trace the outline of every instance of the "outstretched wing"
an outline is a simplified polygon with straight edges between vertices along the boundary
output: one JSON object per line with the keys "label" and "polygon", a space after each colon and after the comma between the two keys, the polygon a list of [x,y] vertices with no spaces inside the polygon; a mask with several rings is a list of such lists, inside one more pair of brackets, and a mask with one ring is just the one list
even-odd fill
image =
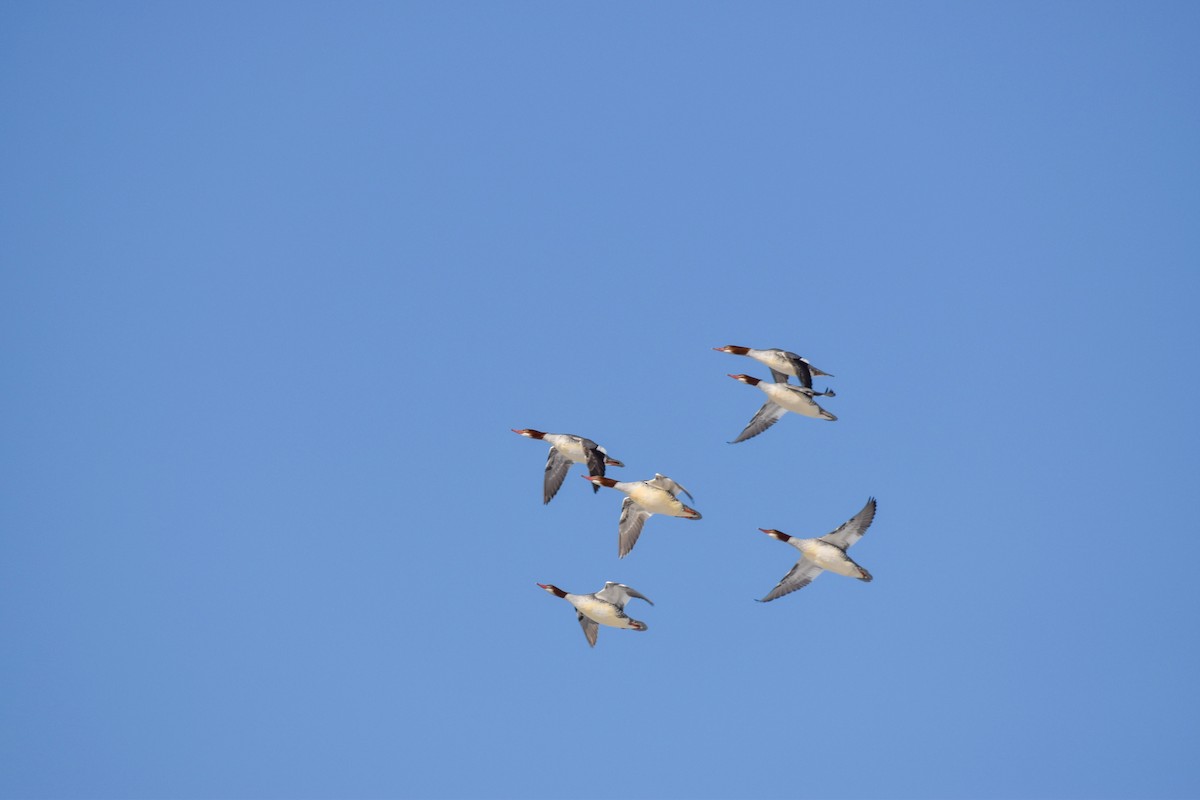
{"label": "outstretched wing", "polygon": [[626,585],[613,582],[607,582],[602,590],[594,594],[597,598],[611,602],[623,610],[626,602],[631,598],[636,598],[641,599],[653,605],[653,602],[636,590]]}
{"label": "outstretched wing", "polygon": [[820,540],[833,544],[845,550],[858,541],[864,534],[872,522],[876,511],[876,501],[872,496],[865,505],[856,515],[832,532],[820,537]]}
{"label": "outstretched wing", "polygon": [[797,375],[800,385],[810,389],[812,388],[812,374],[809,363],[802,357],[794,353],[789,352],[785,352],[784,356]]}
{"label": "outstretched wing", "polygon": [[544,504],[549,503],[559,490],[570,467],[572,462],[555,447],[551,447],[545,468],[544,483]]}
{"label": "outstretched wing", "polygon": [[623,558],[632,550],[639,537],[645,522],[652,514],[628,497],[623,501],[619,525],[619,557]]}
{"label": "outstretched wing", "polygon": [[590,646],[595,647],[598,633],[598,623],[584,615],[582,612],[577,612],[577,617]]}
{"label": "outstretched wing", "polygon": [[809,585],[824,570],[806,557],[802,557],[784,577],[760,602],[768,602],[778,598]]}
{"label": "outstretched wing", "polygon": [[788,383],[788,375],[770,367],[770,372],[775,383]]}
{"label": "outstretched wing", "polygon": [[656,473],[654,478],[645,482],[650,485],[658,487],[668,491],[674,498],[681,491],[688,496],[690,500],[694,500],[693,496],[682,485],[670,478],[661,474]]}
{"label": "outstretched wing", "polygon": [[768,400],[759,410],[738,437],[730,443],[738,443],[758,435],[773,425],[786,413],[786,409],[772,401]]}
{"label": "outstretched wing", "polygon": [[[588,475],[604,477],[606,465],[604,453],[599,448],[596,443],[588,439],[584,439],[583,444],[587,460]],[[600,487],[598,484],[593,484],[593,492],[597,493]]]}

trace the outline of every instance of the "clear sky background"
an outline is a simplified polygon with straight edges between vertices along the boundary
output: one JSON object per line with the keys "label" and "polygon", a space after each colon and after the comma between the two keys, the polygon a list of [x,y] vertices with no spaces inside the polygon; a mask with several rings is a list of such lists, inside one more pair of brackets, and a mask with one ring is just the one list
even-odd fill
{"label": "clear sky background", "polygon": [[[967,798],[1195,798],[1200,792],[1196,367],[1200,258],[1200,7],[1192,3],[6,3],[0,7],[0,796],[8,798]],[[634,553],[617,560],[618,493],[591,494],[578,466],[549,507],[540,503],[545,446],[509,432],[524,427],[592,436],[628,465],[614,477],[672,476],[693,491],[701,522],[652,517]],[[758,439],[730,445],[764,398],[724,375],[766,369],[710,348],[727,344],[791,348],[833,374],[835,424],[788,416]],[[869,585],[831,574],[772,604],[756,603],[791,566],[795,553],[756,528],[820,536],[874,497],[880,512],[852,554],[876,576]],[[609,579],[631,584],[657,603],[630,606],[646,633],[606,629],[590,650],[569,607],[534,582],[590,593]]]}

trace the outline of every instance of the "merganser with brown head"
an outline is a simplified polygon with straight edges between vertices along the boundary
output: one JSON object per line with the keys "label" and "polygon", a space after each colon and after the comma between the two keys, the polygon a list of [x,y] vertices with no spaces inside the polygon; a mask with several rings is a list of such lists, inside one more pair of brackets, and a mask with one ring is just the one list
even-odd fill
{"label": "merganser with brown head", "polygon": [[566,600],[575,607],[578,620],[590,646],[595,647],[599,624],[617,628],[645,631],[648,627],[645,623],[631,618],[624,611],[625,604],[632,598],[642,599],[653,605],[652,601],[631,587],[613,582],[607,582],[602,590],[592,594],[581,595],[569,593],[551,584],[536,584],[547,592]]}
{"label": "merganser with brown head", "polygon": [[[786,383],[788,375],[796,377],[801,385],[811,389],[813,376],[835,377],[815,367],[805,358],[789,351],[775,348],[767,349],[758,349],[732,345],[727,345],[713,350],[751,357],[769,368],[775,382]],[[834,392],[826,390],[827,396],[834,396]]]}
{"label": "merganser with brown head", "polygon": [[[529,438],[547,441],[551,446],[545,468],[543,492],[544,504],[548,504],[558,491],[572,463],[586,464],[589,474],[604,476],[606,466],[624,467],[624,463],[608,456],[606,449],[588,438],[570,434],[547,433],[532,429],[510,429],[515,433]],[[598,492],[598,487],[594,487],[594,493]]]}
{"label": "merganser with brown head", "polygon": [[818,538],[798,538],[774,529],[758,529],[773,538],[791,545],[800,551],[801,557],[790,571],[760,602],[768,602],[789,593],[805,587],[826,570],[867,582],[873,579],[870,573],[851,559],[845,551],[860,539],[872,522],[876,511],[876,501],[871,497],[861,511],[834,531]]}
{"label": "merganser with brown head", "polygon": [[767,402],[762,406],[739,436],[730,443],[737,443],[758,435],[773,425],[788,411],[812,418],[836,421],[837,417],[819,406],[813,399],[814,396],[831,395],[831,392],[816,392],[810,388],[784,383],[768,383],[746,374],[730,374],[729,377],[758,388],[768,396]]}
{"label": "merganser with brown head", "polygon": [[625,493],[627,497],[623,501],[619,523],[619,557],[623,558],[632,550],[637,541],[646,520],[654,513],[694,520],[702,518],[700,512],[682,503],[676,496],[681,491],[691,499],[692,495],[678,483],[669,477],[656,473],[655,477],[647,481],[620,482],[602,476],[590,475],[585,477],[594,484],[609,487]]}

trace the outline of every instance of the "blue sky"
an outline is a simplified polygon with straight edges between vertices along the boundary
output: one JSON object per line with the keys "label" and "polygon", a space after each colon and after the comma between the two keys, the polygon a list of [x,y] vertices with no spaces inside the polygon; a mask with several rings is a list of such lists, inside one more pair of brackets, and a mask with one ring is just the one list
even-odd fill
{"label": "blue sky", "polygon": [[[690,798],[1177,798],[1199,796],[1196,445],[1200,176],[1200,10],[1186,3],[359,4],[8,3],[0,7],[0,382],[0,687],[0,796],[11,798],[669,797]],[[673,476],[693,492],[701,522],[654,517],[629,558],[616,559],[617,493],[592,495],[577,466],[549,507],[540,500],[545,447],[509,432],[524,427],[592,436],[628,465],[613,477]],[[763,397],[724,375],[765,369],[710,348],[730,344],[793,349],[834,374],[836,424],[788,416],[759,438],[730,446]],[[872,497],[880,512],[853,554],[876,578],[870,585],[832,575],[772,604],[755,604],[791,566],[794,551],[756,530],[823,535]],[[534,583],[594,592],[608,579],[631,584],[656,602],[636,609],[648,632],[605,630],[589,650],[569,608]]]}

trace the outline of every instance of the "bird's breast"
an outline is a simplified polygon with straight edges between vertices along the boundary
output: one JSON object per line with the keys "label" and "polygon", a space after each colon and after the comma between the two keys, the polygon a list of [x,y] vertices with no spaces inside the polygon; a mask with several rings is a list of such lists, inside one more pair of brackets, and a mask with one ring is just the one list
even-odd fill
{"label": "bird's breast", "polygon": [[813,399],[801,392],[787,388],[787,385],[762,383],[759,388],[767,387],[764,391],[774,402],[789,411],[808,417],[820,417],[820,408]]}
{"label": "bird's breast", "polygon": [[857,577],[859,573],[858,569],[854,563],[841,548],[818,539],[801,540],[798,547],[805,556],[822,568],[832,572],[850,577]]}
{"label": "bird's breast", "polygon": [[584,449],[581,443],[572,437],[560,436],[554,443],[554,447],[564,456],[574,462],[579,463],[586,463],[587,459]]}
{"label": "bird's breast", "polygon": [[608,626],[622,628],[629,626],[629,619],[614,604],[593,598],[584,598],[576,603],[576,608],[586,616],[596,622]]}
{"label": "bird's breast", "polygon": [[662,489],[644,484],[638,484],[628,494],[634,501],[648,512],[675,516],[682,512],[683,504],[666,491]]}

